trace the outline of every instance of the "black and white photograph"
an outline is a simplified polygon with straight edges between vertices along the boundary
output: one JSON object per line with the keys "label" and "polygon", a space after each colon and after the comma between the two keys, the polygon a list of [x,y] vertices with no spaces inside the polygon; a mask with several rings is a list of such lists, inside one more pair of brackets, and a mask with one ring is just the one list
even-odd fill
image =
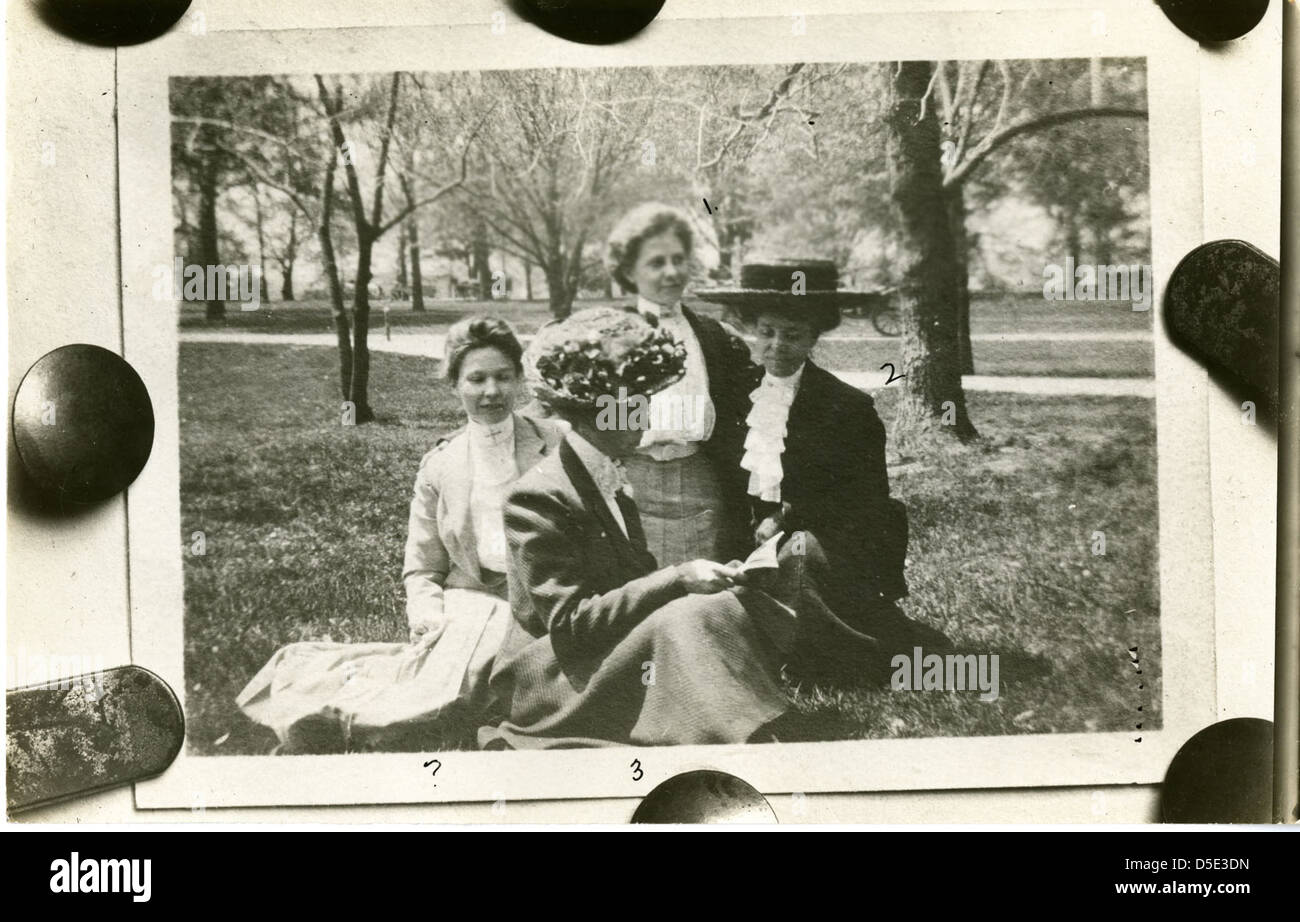
{"label": "black and white photograph", "polygon": [[[714,55],[694,45],[645,65],[589,50],[582,61],[453,53],[413,68],[415,35],[389,55],[379,34],[353,56],[270,54],[266,43],[223,57],[209,35],[179,67],[126,63],[123,171],[151,176],[124,209],[124,242],[142,239],[123,270],[136,284],[126,342],[165,348],[173,402],[158,413],[174,471],[132,498],[132,520],[177,526],[175,539],[133,524],[132,579],[181,604],[165,623],[134,599],[133,634],[178,658],[186,717],[184,763],[208,781],[158,786],[162,800],[256,803],[411,799],[379,777],[436,780],[415,799],[572,796],[629,789],[648,771],[695,763],[749,764],[773,791],[1140,780],[1168,728],[1205,709],[1200,683],[1213,639],[1193,584],[1170,587],[1170,576],[1200,545],[1161,540],[1204,512],[1199,493],[1170,489],[1194,462],[1161,450],[1167,418],[1186,429],[1185,409],[1159,389],[1181,371],[1156,324],[1154,208],[1177,209],[1156,174],[1185,140],[1148,56],[1075,46],[1021,56],[916,55],[942,42],[876,38],[872,50],[799,40],[819,23],[793,15],[780,24],[790,41],[773,47],[766,22]],[[295,785],[296,765],[332,766],[354,786]],[[218,764],[279,778],[266,788],[215,780]],[[780,768],[795,754],[829,772],[793,780]],[[563,780],[520,782],[509,767],[527,763]]]}

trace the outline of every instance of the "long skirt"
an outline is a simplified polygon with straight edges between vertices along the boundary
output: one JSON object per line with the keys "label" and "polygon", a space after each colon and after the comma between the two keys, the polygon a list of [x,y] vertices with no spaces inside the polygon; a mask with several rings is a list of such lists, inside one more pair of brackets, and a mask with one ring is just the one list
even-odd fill
{"label": "long skirt", "polygon": [[720,560],[723,554],[721,536],[723,514],[721,486],[711,464],[701,451],[689,457],[662,462],[638,453],[625,462],[625,469],[634,492],[634,498],[646,536],[647,548],[662,568],[694,559]]}
{"label": "long skirt", "polygon": [[707,595],[686,595],[666,604],[635,627],[606,654],[581,669],[567,672],[556,659],[548,635],[537,638],[517,657],[511,671],[510,715],[498,726],[479,730],[479,745],[489,749],[532,749],[622,745],[644,746],[743,743],[789,708],[779,677],[784,614],[769,600],[765,606],[742,602],[735,593],[728,591]]}
{"label": "long skirt", "polygon": [[249,718],[272,729],[281,740],[282,751],[303,752],[379,748],[413,739],[458,708],[478,715],[490,709],[488,681],[495,656],[512,620],[508,602],[498,596],[467,589],[446,589],[443,607],[448,616],[446,627],[437,637],[412,643],[354,643],[295,642],[279,649],[237,697],[236,703]]}

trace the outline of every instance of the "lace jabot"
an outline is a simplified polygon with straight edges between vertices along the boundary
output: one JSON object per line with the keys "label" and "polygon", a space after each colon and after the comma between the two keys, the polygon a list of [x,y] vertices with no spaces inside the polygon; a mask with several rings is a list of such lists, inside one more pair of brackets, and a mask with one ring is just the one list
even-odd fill
{"label": "lace jabot", "polygon": [[780,502],[783,471],[781,459],[784,452],[789,411],[797,393],[803,370],[803,366],[794,374],[785,378],[766,373],[761,383],[750,395],[752,408],[746,420],[749,429],[745,443],[741,467],[750,472],[748,493],[766,502]]}

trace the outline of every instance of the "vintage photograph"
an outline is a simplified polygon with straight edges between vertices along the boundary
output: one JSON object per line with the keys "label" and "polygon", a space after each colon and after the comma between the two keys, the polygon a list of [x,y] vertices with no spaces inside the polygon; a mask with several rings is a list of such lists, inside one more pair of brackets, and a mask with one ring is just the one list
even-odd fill
{"label": "vintage photograph", "polygon": [[1135,57],[821,61],[814,54],[789,63],[427,70],[408,69],[171,76],[167,83],[171,206],[171,259],[154,265],[153,299],[178,305],[177,400],[187,755],[204,757],[710,745],[1114,733],[1138,738],[1163,726],[1148,62]]}

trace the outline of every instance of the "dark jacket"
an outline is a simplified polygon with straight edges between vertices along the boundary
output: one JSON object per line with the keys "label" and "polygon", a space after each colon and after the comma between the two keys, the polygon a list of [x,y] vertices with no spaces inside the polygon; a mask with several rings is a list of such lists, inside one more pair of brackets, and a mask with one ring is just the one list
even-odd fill
{"label": "dark jacket", "polygon": [[[835,584],[829,589],[835,608],[858,609],[864,603],[889,603],[908,594],[903,572],[907,543],[906,507],[890,497],[885,455],[885,431],[871,397],[808,360],[788,416],[781,490],[782,501],[791,507],[785,518],[785,531],[808,530],[817,536],[830,563]],[[728,443],[733,465],[742,472],[747,490],[748,472],[740,468],[747,425]],[[779,507],[746,495],[754,524]],[[749,412],[748,394],[761,383],[763,372],[759,368],[749,376],[743,415]]]}
{"label": "dark jacket", "polygon": [[777,680],[773,655],[740,602],[733,594],[688,595],[675,568],[656,569],[654,558],[646,549],[635,504],[628,498],[619,502],[629,533],[625,536],[580,458],[567,441],[513,485],[503,511],[510,556],[509,594],[514,620],[495,660],[490,687],[508,711],[501,725],[480,730],[480,745],[522,748],[625,744],[688,744],[744,742],[756,729],[785,711],[786,703]]}

